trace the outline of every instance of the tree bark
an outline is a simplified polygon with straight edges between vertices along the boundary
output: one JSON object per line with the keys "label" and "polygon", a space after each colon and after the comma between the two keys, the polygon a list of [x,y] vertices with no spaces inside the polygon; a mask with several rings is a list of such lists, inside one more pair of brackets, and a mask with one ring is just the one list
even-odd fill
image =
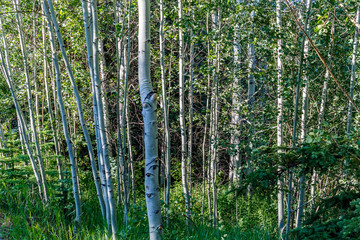
{"label": "tree bark", "polygon": [[161,76],[162,92],[162,96],[164,117],[165,147],[165,163],[166,169],[165,173],[166,177],[166,191],[165,195],[166,211],[166,223],[169,228],[170,220],[169,214],[170,206],[170,192],[171,180],[170,171],[171,165],[170,158],[171,160],[170,151],[171,144],[169,126],[168,108],[167,99],[165,67],[164,61],[165,53],[164,48],[165,50],[164,27],[165,22],[164,17],[164,7],[163,0],[160,0],[160,32],[159,36],[160,40],[160,62]]}
{"label": "tree bark", "polygon": [[40,145],[39,143],[37,130],[34,115],[34,110],[32,100],[31,86],[30,79],[28,63],[28,59],[27,52],[23,36],[22,18],[19,12],[18,5],[19,7],[19,0],[13,0],[14,7],[16,12],[17,28],[19,33],[20,45],[22,54],[22,58],[24,66],[26,85],[27,96],[29,112],[30,124],[32,132],[32,136],[34,140],[37,158],[40,172],[43,189],[44,199],[46,203],[48,200],[48,193],[47,184],[44,167],[43,160],[41,154]]}
{"label": "tree bark", "polygon": [[60,66],[59,68],[58,57],[56,51],[54,35],[52,28],[50,17],[49,8],[44,0],[43,2],[43,7],[45,14],[47,18],[52,53],[52,57],[55,69],[56,75],[57,96],[62,119],[64,134],[68,149],[68,154],[69,154],[72,179],[73,190],[75,202],[76,212],[76,216],[75,221],[76,225],[75,227],[79,226],[81,222],[81,204],[79,188],[78,182],[77,171],[77,166],[73,151],[73,145],[70,138],[69,129],[67,121],[65,109],[62,96],[61,79]]}
{"label": "tree bark", "polygon": [[145,158],[145,197],[146,201],[149,226],[149,230],[150,240],[160,240],[162,236],[162,226],[160,200],[160,191],[158,173],[159,162],[158,159],[157,121],[156,114],[157,102],[156,104],[157,97],[156,93],[154,93],[150,76],[150,0],[138,0],[139,21],[138,42],[139,51],[138,60],[138,72],[141,100],[143,108],[142,112],[144,123]]}

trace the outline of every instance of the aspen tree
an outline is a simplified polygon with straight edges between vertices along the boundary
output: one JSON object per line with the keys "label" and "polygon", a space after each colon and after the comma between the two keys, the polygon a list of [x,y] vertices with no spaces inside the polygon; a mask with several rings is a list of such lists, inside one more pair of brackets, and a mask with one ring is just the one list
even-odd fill
{"label": "aspen tree", "polygon": [[[33,14],[34,12],[33,19],[33,80],[34,86],[35,106],[35,124],[37,129],[40,130],[40,126],[39,124],[40,120],[39,113],[39,84],[37,80],[37,71],[36,58],[37,40],[36,42],[37,35],[37,31],[36,20],[37,11],[36,7],[37,1],[34,1],[33,4]],[[41,135],[41,133],[38,134]]]}
{"label": "aspen tree", "polygon": [[[215,48],[215,52],[216,56],[213,61],[214,68],[212,73],[213,75],[211,102],[210,125],[210,138],[211,142],[210,147],[210,167],[209,165],[211,184],[213,201],[212,218],[212,223],[214,227],[217,222],[217,188],[216,184],[217,174],[217,165],[218,155],[217,144],[219,136],[218,127],[219,105],[219,86],[218,77],[220,66],[220,49],[219,42],[216,42]],[[220,27],[220,18],[221,20],[220,12],[220,8],[212,14],[212,30],[217,31]]]}
{"label": "aspen tree", "polygon": [[24,66],[24,70],[26,83],[26,87],[28,104],[29,112],[30,124],[32,132],[32,137],[34,141],[39,168],[43,189],[44,199],[46,203],[48,200],[48,193],[47,184],[44,167],[43,160],[41,154],[40,145],[39,143],[37,130],[34,115],[34,109],[33,107],[32,96],[30,78],[29,72],[28,59],[27,51],[24,40],[23,33],[22,17],[20,13],[18,8],[19,4],[19,0],[13,0],[13,4],[16,12],[15,17],[16,15],[17,28],[19,35],[20,45],[22,54],[22,58]]}
{"label": "aspen tree", "polygon": [[[232,102],[231,119],[232,129],[230,140],[231,145],[234,149],[234,153],[232,153],[230,157],[229,174],[229,182],[237,182],[239,179],[239,173],[238,175],[240,160],[239,145],[240,141],[239,136],[240,132],[239,132],[240,108],[240,79],[239,75],[240,67],[240,56],[241,52],[240,37],[240,26],[239,19],[241,18],[236,18],[236,22],[234,30],[234,35],[233,48],[234,56],[233,54],[234,64],[234,81],[232,85],[233,89],[232,98]],[[237,6],[240,6],[241,0],[236,1]]]}
{"label": "aspen tree", "polygon": [[[190,198],[188,184],[188,179],[187,166],[188,158],[186,137],[185,114],[185,95],[184,72],[184,44],[182,24],[183,17],[182,0],[178,0],[178,18],[180,23],[179,30],[179,98],[180,112],[179,116],[181,136],[181,166],[182,186],[184,194],[185,200],[185,204],[187,217],[190,216]],[[189,223],[187,219],[187,226]]]}
{"label": "aspen tree", "polygon": [[[292,136],[292,148],[296,148],[297,136],[297,131],[298,109],[299,101],[301,82],[301,78],[303,71],[304,52],[305,42],[306,36],[302,35],[300,58],[297,76],[296,87],[296,93],[294,107],[294,118]],[[290,230],[291,216],[292,208],[291,210],[292,202],[292,185],[293,169],[291,168],[289,169],[288,188],[287,211],[287,212],[286,236],[289,232]],[[310,9],[308,9],[308,7],[310,8],[311,4],[310,0],[306,0],[306,10],[305,27],[305,31],[307,31],[307,29],[309,18]],[[288,236],[285,237],[286,240],[288,240]]]}
{"label": "aspen tree", "polygon": [[[90,162],[91,162],[94,181],[96,188],[102,213],[104,214],[104,203],[101,197],[100,192],[100,186],[95,165],[94,153],[91,142],[90,136],[87,129],[84,116],[81,98],[77,86],[67,55],[65,49],[62,36],[52,3],[52,0],[48,0],[49,10],[52,21],[58,40],[61,52],[69,77],[73,90],[75,96],[78,113],[83,133],[87,146],[89,154]],[[55,47],[54,50],[55,52]]]}
{"label": "aspen tree", "polygon": [[58,156],[60,155],[58,137],[58,133],[55,128],[54,125],[55,124],[54,119],[52,108],[52,101],[50,97],[50,90],[48,82],[48,67],[46,41],[46,18],[44,15],[43,20],[42,28],[43,48],[43,73],[46,97],[48,112],[50,123],[50,128],[53,133],[53,138],[55,150],[57,164],[57,168],[59,177],[59,181],[63,179],[62,168],[62,161],[60,157]]}
{"label": "aspen tree", "polygon": [[74,195],[76,211],[76,215],[75,219],[76,227],[80,226],[81,220],[81,203],[80,196],[77,173],[77,166],[73,151],[73,145],[70,137],[65,108],[63,102],[61,82],[61,76],[55,44],[54,34],[52,28],[49,10],[47,5],[45,1],[43,1],[43,7],[48,23],[48,27],[50,38],[51,47],[52,53],[52,57],[55,69],[56,75],[57,96],[62,119],[64,134],[65,137],[69,155],[72,178],[73,191]]}
{"label": "aspen tree", "polygon": [[[280,147],[283,145],[283,94],[282,96],[283,88],[283,67],[282,58],[283,54],[282,47],[282,39],[280,36],[277,41],[277,146]],[[279,189],[277,195],[278,217],[278,227],[279,235],[281,238],[284,225],[284,193],[282,189],[283,183],[283,179],[279,177],[277,184]],[[276,22],[277,26],[278,34],[280,34],[282,27],[282,15],[281,0],[276,0]],[[278,153],[280,154],[283,152],[279,148]]]}
{"label": "aspen tree", "polygon": [[102,92],[101,91],[101,85],[99,69],[98,37],[98,23],[97,8],[97,4],[95,0],[91,0],[90,2],[92,17],[92,38],[93,70],[93,83],[94,93],[96,96],[96,103],[97,115],[97,119],[99,126],[99,138],[100,142],[98,142],[99,146],[99,149],[101,149],[100,160],[103,164],[105,175],[106,188],[108,201],[109,211],[108,222],[111,226],[111,231],[113,238],[116,238],[117,229],[117,225],[116,206],[114,202],[114,197],[110,163],[109,159],[108,152],[107,138],[105,130],[104,116],[103,105],[101,99]]}
{"label": "aspen tree", "polygon": [[126,142],[127,137],[126,136],[126,112],[127,108],[128,88],[128,81],[130,62],[130,53],[131,41],[130,43],[131,37],[130,27],[131,17],[131,0],[130,0],[128,4],[128,15],[127,26],[128,30],[126,56],[126,67],[124,83],[123,99],[122,120],[121,126],[122,130],[122,163],[123,169],[122,174],[123,178],[124,202],[124,221],[127,225],[128,217],[129,194],[128,169],[128,165],[127,160],[125,156]]}
{"label": "aspen tree", "polygon": [[[96,137],[99,172],[101,189],[97,188],[97,193],[100,202],[103,197],[104,206],[102,206],[102,213],[108,224],[110,227],[110,213],[106,182],[105,177],[105,172],[103,160],[102,156],[101,143],[99,128],[97,104],[97,99],[95,93],[94,87],[94,83],[92,80],[93,104],[94,110],[93,110],[95,126],[95,133]],[[92,18],[88,10],[91,4],[84,0],[82,0],[83,17],[85,33],[87,50],[88,65],[91,79],[93,79],[94,75],[93,57],[92,42],[92,34],[91,36],[92,29],[92,25],[89,18]],[[97,175],[97,170],[95,162],[92,164],[93,176],[95,171]]]}
{"label": "aspen tree", "polygon": [[[193,123],[194,101],[194,54],[193,31],[193,29],[190,29],[190,60],[189,73],[190,71],[189,102],[189,121],[188,132],[189,136],[188,141],[188,155],[189,163],[188,161],[189,167],[189,193],[192,197],[192,160],[193,156],[192,151],[193,151],[192,147],[193,143]],[[192,19],[194,16],[192,11],[192,13]],[[191,211],[189,211],[189,215],[191,215]]]}
{"label": "aspen tree", "polygon": [[[208,146],[206,144],[207,138],[207,134],[209,122],[209,118],[210,94],[207,94],[206,101],[205,111],[206,111],[205,117],[203,142],[202,145],[202,168],[203,180],[202,193],[203,191],[202,198],[202,206],[201,210],[202,220],[203,222],[204,210],[205,206],[206,184],[206,180],[207,178],[210,185],[210,180],[208,172],[210,168],[206,168],[207,163],[206,158],[206,154],[209,150]],[[207,76],[208,80],[207,82],[207,86],[206,90],[210,93],[211,87],[210,75],[208,72]],[[208,188],[208,202],[209,216],[211,212],[210,188]],[[207,13],[206,18],[206,34],[210,33],[209,32],[209,13]],[[207,55],[211,54],[210,53],[210,43],[208,39],[207,41]],[[209,62],[209,58],[208,56],[207,63],[207,64],[208,69],[210,65]],[[210,138],[209,136],[209,141],[207,142],[210,142]],[[209,161],[209,157],[208,155],[208,159]]]}
{"label": "aspen tree", "polygon": [[162,231],[162,226],[160,202],[160,191],[158,179],[158,171],[159,163],[158,159],[157,120],[156,116],[157,100],[157,95],[153,90],[150,75],[150,0],[138,0],[139,11],[138,52],[139,50],[138,61],[138,73],[141,99],[143,108],[142,112],[144,123],[145,158],[145,197],[146,201],[149,226],[149,230],[150,240],[157,240],[161,239]]}
{"label": "aspen tree", "polygon": [[120,24],[122,25],[120,34],[116,38],[116,50],[117,72],[117,97],[116,101],[117,121],[117,154],[116,158],[117,162],[116,170],[117,172],[117,179],[118,201],[118,205],[120,205],[122,197],[121,182],[121,170],[120,168],[122,164],[123,154],[122,141],[121,131],[122,115],[123,104],[121,99],[123,94],[123,88],[120,86],[124,84],[125,72],[125,67],[124,63],[125,61],[124,57],[126,54],[124,47],[124,40],[125,18],[126,14],[122,14],[121,8],[119,3],[121,2],[115,1],[115,20],[116,24]]}
{"label": "aspen tree", "polygon": [[165,200],[167,213],[166,214],[166,221],[168,228],[170,221],[169,215],[170,205],[170,190],[171,182],[170,169],[171,165],[170,158],[171,158],[170,154],[170,150],[171,144],[169,126],[168,107],[167,100],[165,68],[164,60],[165,54],[164,47],[165,49],[164,28],[165,21],[164,18],[164,5],[163,0],[160,0],[160,31],[159,35],[160,41],[160,64],[161,76],[163,109],[164,115],[164,123],[165,129],[164,127],[165,137],[165,163],[166,169],[165,173],[166,177],[166,187]]}
{"label": "aspen tree", "polygon": [[[309,41],[305,38],[304,49],[304,58],[306,66],[304,77],[303,81],[305,85],[303,89],[302,96],[302,113],[301,118],[300,141],[303,143],[306,137],[306,131],[307,127],[306,124],[308,112],[308,103],[309,79],[308,68],[309,64],[308,60],[309,50]],[[302,174],[300,177],[299,198],[298,202],[297,215],[295,227],[298,228],[302,226],[302,219],[304,206],[305,194],[305,175]],[[309,19],[311,8],[311,0],[306,0],[306,18]],[[310,36],[309,29],[309,20],[308,19],[306,27],[309,36]]]}

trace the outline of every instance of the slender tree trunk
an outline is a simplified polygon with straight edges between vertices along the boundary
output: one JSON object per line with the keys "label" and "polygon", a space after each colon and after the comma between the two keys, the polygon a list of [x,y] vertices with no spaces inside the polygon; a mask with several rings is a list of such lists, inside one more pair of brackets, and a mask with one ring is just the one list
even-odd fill
{"label": "slender tree trunk", "polygon": [[[187,164],[188,159],[187,148],[186,136],[185,115],[185,95],[184,72],[184,66],[183,68],[184,60],[184,47],[183,30],[181,24],[179,27],[179,97],[180,113],[179,117],[180,119],[181,141],[181,166],[182,184],[185,200],[185,205],[186,209],[187,219],[186,223],[189,224],[190,210],[190,199],[188,187]],[[183,16],[182,0],[178,0],[178,14],[180,23],[182,23]]]}
{"label": "slender tree trunk", "polygon": [[132,200],[134,206],[136,203],[136,199],[135,182],[135,178],[134,165],[132,148],[131,135],[131,130],[129,114],[129,106],[127,103],[126,114],[127,133],[128,150],[129,154],[129,162],[131,174],[131,178],[132,196],[133,199]]}
{"label": "slender tree trunk", "polygon": [[[304,142],[306,137],[306,131],[307,129],[306,124],[308,112],[308,102],[309,80],[308,67],[309,43],[307,39],[305,39],[304,50],[304,58],[306,66],[304,78],[303,82],[305,83],[302,94],[302,108],[301,125],[301,129],[300,138],[301,142]],[[301,174],[300,178],[299,189],[299,198],[298,203],[296,223],[295,228],[301,228],[302,224],[303,211],[304,207],[305,195],[305,182],[306,176]],[[307,0],[306,3],[307,14],[306,18],[309,19],[310,15],[311,7],[311,0]],[[308,36],[310,36],[309,29],[309,21],[308,19],[306,28]]]}
{"label": "slender tree trunk", "polygon": [[123,169],[122,173],[123,179],[124,201],[124,221],[127,225],[128,217],[129,194],[128,169],[128,165],[127,160],[125,156],[126,142],[126,114],[127,106],[128,84],[129,69],[130,61],[130,53],[131,41],[130,43],[131,35],[130,29],[131,15],[131,1],[129,1],[127,28],[128,28],[127,47],[126,54],[127,52],[126,61],[126,68],[124,86],[123,104],[122,115],[122,127],[121,125],[122,131],[122,161]]}
{"label": "slender tree trunk", "polygon": [[119,1],[115,1],[115,15],[116,23],[122,25],[120,35],[116,39],[116,48],[117,70],[117,128],[117,154],[116,158],[117,162],[117,171],[118,203],[120,206],[122,197],[121,182],[121,176],[120,178],[121,170],[120,168],[122,163],[121,163],[120,159],[123,159],[122,152],[122,141],[121,132],[122,114],[123,104],[121,99],[123,95],[123,88],[120,86],[124,84],[125,74],[125,68],[124,64],[125,60],[126,50],[124,50],[124,40],[125,18],[125,13],[123,19],[121,19],[121,15],[122,15]]}
{"label": "slender tree trunk", "polygon": [[20,45],[22,53],[22,58],[24,66],[25,77],[29,111],[30,123],[34,141],[35,145],[36,152],[41,178],[43,189],[45,203],[48,201],[48,194],[47,185],[43,162],[39,143],[37,130],[35,122],[33,107],[32,98],[30,78],[29,71],[28,62],[28,58],[25,44],[23,36],[22,18],[19,12],[18,8],[19,4],[19,0],[13,0],[14,8],[15,6],[17,25],[18,31],[19,33]]}
{"label": "slender tree trunk", "polygon": [[[305,36],[302,36],[301,49],[299,65],[296,87],[296,93],[294,111],[294,118],[292,136],[292,148],[295,148],[297,139],[297,123],[298,107],[301,83],[301,78],[303,70],[304,51],[305,43]],[[292,199],[292,180],[293,170],[291,167],[289,170],[288,188],[287,211],[287,219],[286,232],[287,236],[290,230],[291,216],[292,209],[291,211]],[[306,13],[307,11],[305,22],[305,30],[307,33],[307,29],[308,23],[311,4],[311,3],[310,0],[307,0],[306,7]],[[287,237],[286,235],[286,240],[288,240],[288,236]],[[310,3],[308,6],[309,1]]]}
{"label": "slender tree trunk", "polygon": [[170,188],[171,184],[170,167],[170,157],[171,159],[170,152],[171,142],[170,137],[169,124],[168,109],[167,98],[166,85],[165,66],[164,61],[165,53],[164,48],[165,50],[164,27],[165,22],[164,19],[164,7],[163,0],[160,0],[160,35],[159,33],[160,39],[160,62],[161,74],[162,92],[162,96],[165,128],[164,127],[165,137],[165,160],[166,172],[165,170],[166,180],[165,200],[166,206],[166,219],[167,227],[169,227],[170,221],[169,213],[170,207]]}
{"label": "slender tree trunk", "polygon": [[93,80],[95,93],[96,97],[97,111],[97,118],[99,125],[99,134],[101,142],[101,156],[104,168],[105,174],[106,186],[107,194],[109,205],[109,217],[111,226],[111,230],[113,238],[116,239],[117,227],[116,206],[114,202],[114,197],[112,180],[111,173],[110,160],[109,162],[107,139],[105,130],[104,115],[103,105],[101,99],[102,92],[101,91],[101,84],[99,70],[99,65],[98,42],[98,25],[97,8],[97,4],[95,0],[91,0],[90,3],[93,22],[93,36],[92,40],[93,44],[92,50],[93,58]]}
{"label": "slender tree trunk", "polygon": [[76,226],[80,226],[81,220],[81,204],[79,188],[78,182],[77,171],[77,166],[73,151],[73,145],[71,141],[66,115],[65,109],[62,96],[61,81],[61,75],[58,61],[58,57],[56,51],[54,35],[51,23],[49,10],[47,5],[45,1],[43,1],[43,8],[47,18],[50,38],[53,62],[54,64],[56,75],[57,96],[62,119],[64,134],[68,149],[68,152],[70,160],[70,164],[72,176],[72,180],[73,190],[75,202],[76,212],[76,216],[75,220]]}
{"label": "slender tree trunk", "polygon": [[[190,40],[191,44],[190,49],[190,76],[189,97],[189,106],[190,104],[189,113],[189,123],[188,130],[189,134],[188,141],[188,156],[189,162],[188,160],[189,167],[188,165],[189,173],[189,181],[188,179],[189,185],[189,195],[192,196],[192,155],[193,135],[193,109],[194,105],[193,101],[194,95],[193,91],[194,79],[194,72],[193,74],[194,68],[194,50],[193,35],[193,31],[194,30],[190,29]],[[191,216],[191,208],[189,211],[189,216]],[[189,203],[189,207],[191,207],[191,203]],[[192,14],[192,19],[193,17],[193,12]]]}
{"label": "slender tree trunk", "polygon": [[101,99],[103,105],[104,113],[104,117],[105,131],[107,139],[107,144],[109,148],[109,156],[112,157],[112,154],[110,140],[111,135],[110,134],[110,128],[109,111],[108,102],[106,98],[106,88],[105,83],[107,82],[106,79],[106,63],[105,59],[104,42],[102,38],[99,38],[98,43],[99,60],[100,80],[102,84],[101,85],[101,90],[102,94]]}
{"label": "slender tree trunk", "polygon": [[[282,48],[282,40],[280,37],[277,41],[277,100],[277,146],[282,148],[283,142],[283,85],[283,70],[282,57],[283,53]],[[282,238],[282,233],[284,225],[284,193],[282,189],[283,185],[283,180],[280,176],[277,183],[279,189],[277,195],[278,217],[278,229],[280,238]],[[280,33],[282,29],[282,18],[281,14],[282,10],[281,5],[281,0],[276,0],[276,20],[278,33]],[[280,148],[277,153],[281,154],[283,152]],[[281,170],[279,165],[278,170]]]}
{"label": "slender tree trunk", "polygon": [[[350,98],[353,99],[354,93],[355,78],[356,78],[355,74],[356,70],[356,57],[358,42],[359,29],[360,28],[356,27],[354,36],[353,45],[352,61],[351,66],[351,70],[350,89]],[[348,114],[347,129],[347,134],[350,134],[352,126],[353,105],[349,102]],[[356,22],[360,24],[360,8],[357,9],[356,18]]]}
{"label": "slender tree trunk", "polygon": [[[33,6],[33,10],[34,14],[33,19],[33,79],[34,85],[35,105],[35,125],[38,130],[40,130],[39,121],[40,123],[39,110],[39,96],[38,92],[39,84],[37,80],[37,74],[36,55],[37,46],[36,41],[37,35],[36,16],[36,5],[37,1],[34,1]],[[39,133],[40,138],[41,140],[41,130]]]}
{"label": "slender tree trunk", "polygon": [[53,138],[55,150],[57,164],[57,168],[60,182],[63,178],[62,171],[62,161],[60,157],[59,145],[57,132],[54,126],[55,122],[54,123],[54,118],[52,110],[52,102],[50,96],[50,90],[48,84],[48,67],[46,43],[46,17],[44,17],[43,22],[42,30],[43,44],[43,71],[45,88],[47,105],[50,123],[50,128],[53,133]]}
{"label": "slender tree trunk", "polygon": [[[211,161],[210,167],[211,175],[210,173],[211,179],[212,192],[213,202],[212,221],[214,227],[217,223],[217,188],[216,184],[217,176],[217,167],[218,153],[217,144],[219,136],[218,127],[219,105],[219,89],[218,77],[220,66],[220,46],[218,42],[216,42],[215,51],[216,56],[213,62],[214,67],[213,72],[212,94],[211,105],[211,118],[210,116],[211,121],[210,125],[211,143],[210,147],[211,155],[210,153]],[[212,27],[213,31],[217,31],[220,27],[220,10],[219,10],[212,14]]]}
{"label": "slender tree trunk", "polygon": [[138,45],[139,49],[138,64],[138,71],[140,91],[141,99],[143,108],[142,112],[144,121],[145,160],[145,197],[146,201],[149,226],[149,230],[150,240],[160,240],[162,236],[162,226],[160,200],[160,193],[158,173],[159,162],[158,159],[157,122],[156,113],[157,104],[156,100],[157,96],[153,90],[150,75],[150,0],[138,0],[139,14],[139,26]]}
{"label": "slender tree trunk", "polygon": [[[238,17],[235,27],[235,34],[233,46],[234,56],[234,81],[232,85],[233,89],[232,97],[232,101],[231,120],[232,128],[230,140],[231,145],[233,148],[233,152],[230,157],[229,174],[229,179],[230,183],[239,181],[239,173],[238,175],[240,158],[239,145],[240,141],[239,137],[239,132],[238,127],[239,129],[240,111],[240,79],[239,75],[240,67],[240,56],[241,52],[240,37],[240,25]],[[237,5],[240,5],[241,1],[237,0]]]}
{"label": "slender tree trunk", "polygon": [[[66,67],[76,100],[77,109],[78,109],[79,118],[83,132],[84,137],[86,141],[90,160],[92,168],[93,176],[98,196],[100,205],[102,211],[103,217],[105,212],[104,201],[100,193],[100,185],[95,162],[94,153],[91,142],[90,136],[88,132],[83,112],[81,100],[75,79],[73,74],[72,69],[68,60],[63,41],[59,26],[56,17],[52,2],[52,0],[48,0],[49,9],[51,16],[52,22],[54,26],[58,40],[62,56]],[[54,50],[55,52],[55,47]]]}

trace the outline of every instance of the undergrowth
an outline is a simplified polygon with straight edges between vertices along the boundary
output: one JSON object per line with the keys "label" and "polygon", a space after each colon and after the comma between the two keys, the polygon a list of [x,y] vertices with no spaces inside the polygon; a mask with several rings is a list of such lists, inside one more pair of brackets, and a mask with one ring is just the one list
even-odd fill
{"label": "undergrowth", "polygon": [[[91,186],[83,187],[82,198],[82,225],[75,230],[73,221],[74,215],[74,209],[71,192],[60,188],[59,184],[50,185],[50,201],[47,205],[43,205],[38,197],[35,185],[28,182],[10,187],[2,181],[0,191],[0,233],[2,239],[33,239],[40,240],[77,239],[81,240],[92,239],[106,239],[109,234],[102,218],[96,195]],[[170,219],[170,225],[166,227],[165,208],[163,202],[163,220],[164,224],[163,239],[254,239],[265,240],[276,239],[276,221],[274,211],[275,209],[268,200],[255,195],[250,197],[242,196],[235,199],[234,194],[228,192],[225,186],[219,190],[219,219],[215,227],[212,226],[212,221],[209,217],[206,204],[204,218],[201,214],[201,204],[202,194],[200,186],[194,190],[192,200],[191,220],[187,228],[186,223],[183,196],[181,192],[181,186],[175,186],[172,190],[171,203],[169,215]],[[140,192],[136,204],[131,204],[128,226],[124,226],[121,216],[123,216],[121,206],[118,213],[119,239],[148,239],[148,225],[146,215],[146,207]]]}

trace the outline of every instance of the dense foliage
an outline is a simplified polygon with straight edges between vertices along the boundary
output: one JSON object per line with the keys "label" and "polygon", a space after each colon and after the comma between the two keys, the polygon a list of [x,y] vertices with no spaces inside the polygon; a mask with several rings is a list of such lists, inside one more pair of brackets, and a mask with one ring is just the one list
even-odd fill
{"label": "dense foliage", "polygon": [[[343,1],[311,0],[311,10],[307,12],[305,6],[307,1],[280,1],[282,24],[277,26],[277,1],[228,0],[182,0],[183,16],[179,21],[178,1],[151,1],[151,50],[151,77],[155,92],[159,95],[157,117],[158,124],[159,176],[163,224],[159,227],[165,239],[277,239],[280,235],[292,239],[359,239],[360,233],[360,151],[359,112],[355,109],[359,102],[359,50],[355,47],[360,30],[357,17],[360,5],[356,0]],[[16,11],[12,0],[0,0],[0,50],[4,56],[0,60],[0,239],[99,239],[112,232],[99,206],[88,149],[78,115],[77,100],[58,43],[55,50],[59,56],[63,100],[76,162],[82,209],[82,221],[79,226],[74,222],[75,208],[71,167],[57,96],[56,76],[46,19],[41,0],[21,0]],[[145,162],[144,127],[138,79],[138,2],[127,0],[97,0],[101,83],[101,95],[104,108],[109,159],[117,208],[118,228],[117,237],[121,239],[147,239],[149,234],[145,200],[144,177]],[[85,120],[96,156],[96,164],[100,165],[98,126],[94,114],[92,77],[88,62],[82,4],[80,0],[54,0],[54,7],[68,58],[80,94]],[[37,182],[21,129],[21,125],[7,81],[6,70],[11,74],[13,87],[22,111],[31,148],[35,156],[36,146],[30,120],[24,62],[15,13],[22,15],[22,32],[28,54],[27,58],[35,120],[49,193],[48,202],[40,198]],[[184,105],[186,144],[186,184],[189,188],[190,209],[185,204],[182,140],[182,127],[180,123],[180,103],[179,64],[182,58],[184,62],[185,97]],[[285,224],[278,229],[278,193],[283,193]],[[167,166],[165,112],[168,112],[171,166]],[[162,66],[160,44],[161,4],[164,10],[164,53]],[[308,52],[304,56],[305,35],[295,20],[305,29],[314,46],[308,44]],[[282,71],[278,66],[279,40],[282,40]],[[184,45],[183,54],[179,48],[179,29],[183,30]],[[166,182],[171,180],[170,201],[166,203]],[[162,80],[165,80],[167,107],[162,101]],[[281,108],[283,112],[279,123],[279,95],[283,98]],[[129,203],[129,212],[124,219],[124,201]],[[298,213],[303,217],[302,226],[297,223]],[[170,167],[171,177],[167,178],[165,170]],[[321,54],[329,68],[318,58]],[[282,143],[278,141],[280,124]],[[125,74],[129,83],[125,90]],[[127,104],[123,110],[125,91]],[[236,167],[231,160],[236,158],[238,162]],[[306,196],[300,201],[302,189]],[[130,193],[124,200],[125,189]],[[120,159],[126,159],[125,167]],[[161,75],[164,66],[165,78]],[[286,230],[286,219],[290,230]],[[250,90],[253,83],[255,91]]]}

